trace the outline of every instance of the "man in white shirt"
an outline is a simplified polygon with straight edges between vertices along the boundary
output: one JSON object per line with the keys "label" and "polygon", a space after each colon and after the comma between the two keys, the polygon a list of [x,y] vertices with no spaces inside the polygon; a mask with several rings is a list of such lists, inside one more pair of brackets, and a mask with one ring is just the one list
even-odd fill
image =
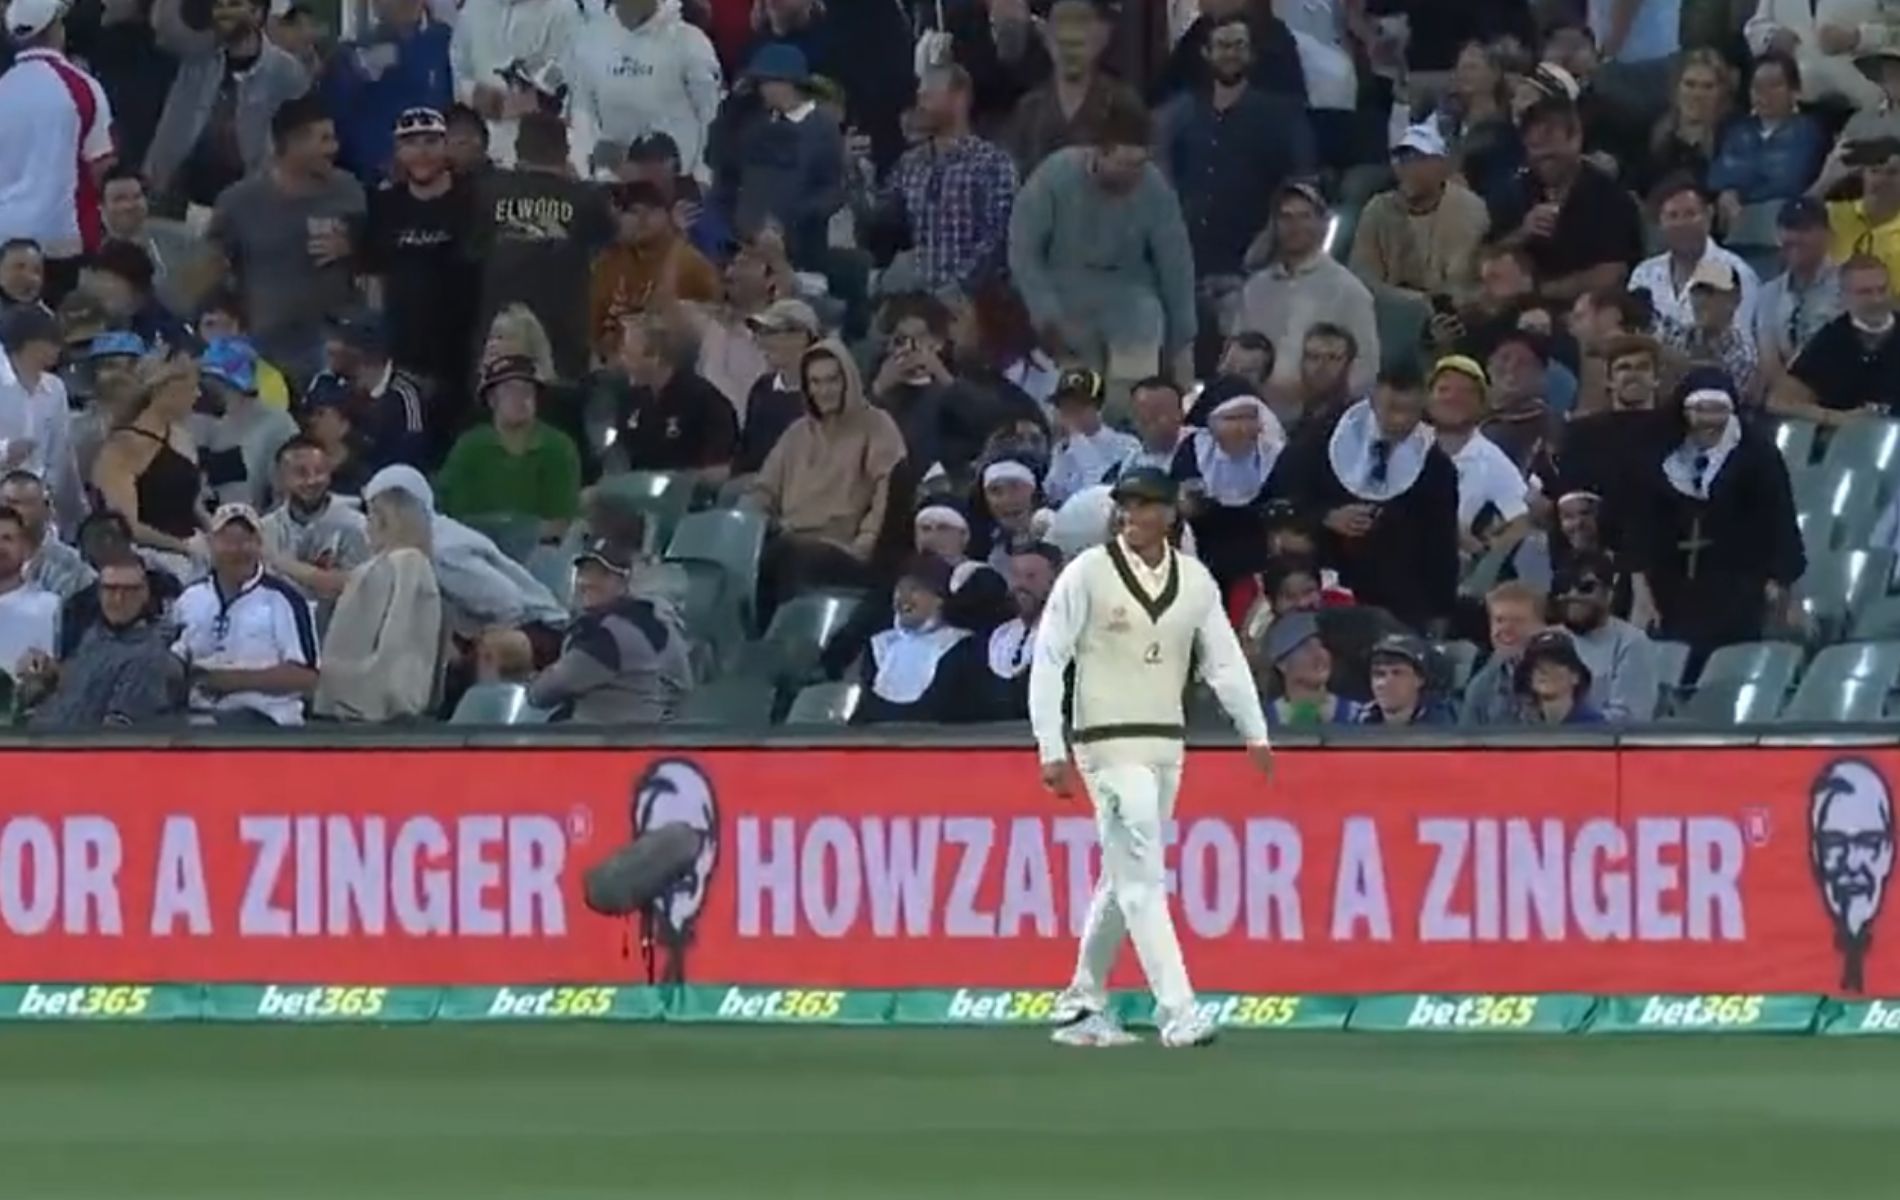
{"label": "man in white shirt", "polygon": [[64,0],[13,0],[6,8],[6,35],[19,49],[14,65],[0,77],[0,239],[29,238],[39,242],[47,256],[49,302],[56,303],[76,282],[80,256],[97,248],[103,239],[98,186],[113,157],[112,112],[99,82],[65,57]]}
{"label": "man in white shirt", "polygon": [[173,612],[181,630],[172,652],[184,663],[191,686],[191,708],[219,724],[296,726],[303,723],[304,699],[318,683],[317,641],[310,605],[290,584],[265,571],[262,561],[262,520],[248,504],[226,504],[212,516],[210,539],[212,573],[183,590]]}
{"label": "man in white shirt", "polygon": [[[1175,482],[1163,472],[1144,469],[1125,474],[1114,488],[1120,528],[1110,543],[1084,551],[1063,570],[1043,607],[1030,674],[1029,705],[1045,785],[1060,797],[1072,794],[1071,752],[1095,811],[1103,854],[1103,872],[1090,907],[1072,982],[1058,1000],[1058,1043],[1077,1046],[1114,1046],[1132,1040],[1106,1013],[1108,975],[1126,938],[1132,941],[1153,993],[1164,1047],[1206,1045],[1217,1033],[1211,1021],[1198,1011],[1167,905],[1163,832],[1179,789],[1184,755],[1183,696],[1192,660],[1242,734],[1249,756],[1264,774],[1272,771],[1267,726],[1252,675],[1212,577],[1201,563],[1174,550],[1169,539],[1178,518]],[[1073,665],[1073,737],[1065,720],[1065,677]]]}
{"label": "man in white shirt", "polygon": [[1741,283],[1741,303],[1735,318],[1736,328],[1752,336],[1761,283],[1755,271],[1737,255],[1716,243],[1711,235],[1713,208],[1697,181],[1687,173],[1671,177],[1655,193],[1659,231],[1665,251],[1640,263],[1631,274],[1628,289],[1649,291],[1658,319],[1685,326],[1695,323],[1691,296],[1691,278],[1704,262],[1715,261],[1732,267]]}
{"label": "man in white shirt", "polygon": [[717,54],[705,34],[681,16],[678,0],[617,0],[589,20],[571,45],[567,75],[572,92],[576,144],[610,143],[623,150],[633,142],[655,132],[667,134],[678,148],[682,175],[699,175],[709,129],[721,101],[722,81]]}
{"label": "man in white shirt", "polygon": [[581,8],[571,0],[467,0],[456,19],[450,49],[455,101],[473,108],[488,121],[491,155],[497,165],[507,167],[515,165],[515,129],[520,117],[535,109],[538,102],[532,90],[511,86],[504,74],[513,65],[531,70],[564,62],[582,24]]}
{"label": "man in white shirt", "polygon": [[10,508],[0,507],[0,675],[19,678],[23,661],[30,656],[52,656],[58,643],[59,597],[26,581],[23,571],[32,548],[24,517]]}
{"label": "man in white shirt", "polygon": [[22,307],[0,317],[0,471],[25,470],[45,482],[51,493],[58,527],[76,531],[87,509],[70,434],[71,419],[66,388],[55,372],[62,350],[58,321],[38,308]]}
{"label": "man in white shirt", "polygon": [[1478,429],[1486,409],[1487,374],[1478,362],[1462,355],[1440,359],[1431,374],[1428,412],[1439,446],[1451,459],[1458,475],[1458,516],[1461,552],[1477,556],[1496,546],[1516,543],[1529,529],[1528,483],[1507,454]]}

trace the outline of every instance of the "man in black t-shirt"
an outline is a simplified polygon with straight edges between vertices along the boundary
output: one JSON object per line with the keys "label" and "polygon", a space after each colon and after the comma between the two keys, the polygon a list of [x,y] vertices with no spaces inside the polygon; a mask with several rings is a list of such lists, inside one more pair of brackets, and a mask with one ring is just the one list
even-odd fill
{"label": "man in black t-shirt", "polygon": [[693,472],[704,483],[719,485],[729,477],[739,430],[730,400],[693,369],[699,352],[695,342],[658,316],[644,315],[626,320],[619,356],[631,386],[622,402],[616,439],[631,469]]}
{"label": "man in black t-shirt", "polygon": [[1886,266],[1878,258],[1858,255],[1840,267],[1841,295],[1846,311],[1816,332],[1775,386],[1769,401],[1770,410],[1777,415],[1809,419],[1825,426],[1838,427],[1869,416],[1891,417],[1900,413],[1900,339]]}
{"label": "man in black t-shirt", "polygon": [[588,303],[592,258],[613,239],[616,221],[605,191],[569,176],[567,132],[559,117],[532,112],[521,118],[515,146],[520,169],[495,171],[481,181],[475,213],[472,252],[483,265],[482,327],[507,305],[521,302],[536,314],[549,336],[558,377],[571,382],[585,375],[589,364]]}
{"label": "man in black t-shirt", "polygon": [[475,313],[475,274],[467,257],[472,190],[448,171],[445,117],[434,109],[420,108],[401,113],[395,128],[396,180],[383,185],[369,197],[365,269],[380,279],[390,355],[397,365],[428,383],[433,399],[431,421],[452,437],[462,429],[467,408],[467,377]]}
{"label": "man in black t-shirt", "polygon": [[1643,255],[1644,235],[1641,215],[1633,199],[1614,179],[1583,159],[1582,123],[1574,103],[1560,98],[1537,101],[1524,115],[1521,130],[1530,164],[1489,200],[1493,238],[1508,247],[1522,247],[1532,260],[1544,299],[1568,302],[1585,293],[1620,283]]}

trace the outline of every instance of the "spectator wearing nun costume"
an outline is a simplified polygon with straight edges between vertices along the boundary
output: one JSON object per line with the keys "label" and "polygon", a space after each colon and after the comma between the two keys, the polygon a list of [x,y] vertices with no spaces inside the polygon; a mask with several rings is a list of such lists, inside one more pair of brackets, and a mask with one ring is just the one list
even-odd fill
{"label": "spectator wearing nun costume", "polygon": [[950,594],[944,613],[947,623],[982,635],[1016,614],[1006,577],[986,563],[969,558],[970,525],[961,511],[955,506],[940,500],[926,504],[917,513],[913,522],[915,554],[937,556],[951,567]]}
{"label": "spectator wearing nun costume", "polygon": [[1395,366],[1382,372],[1372,397],[1349,406],[1326,436],[1302,441],[1295,453],[1313,458],[1280,466],[1299,482],[1298,504],[1320,527],[1320,563],[1333,569],[1361,604],[1385,609],[1411,629],[1422,630],[1448,622],[1455,605],[1458,570],[1458,489],[1456,469],[1423,420],[1423,379],[1416,369]]}
{"label": "spectator wearing nun costume", "polygon": [[1034,468],[1019,459],[1011,457],[989,462],[980,472],[977,493],[972,504],[970,555],[1006,576],[1010,554],[1014,545],[1040,540],[1054,514],[1043,506],[1041,483]]}
{"label": "spectator wearing nun costume", "polygon": [[949,596],[952,568],[937,555],[918,555],[903,569],[893,593],[891,626],[871,638],[864,664],[864,692],[852,720],[856,724],[927,723],[979,720],[985,715],[977,648],[981,641],[944,620],[944,606]]}
{"label": "spectator wearing nun costume", "polygon": [[1182,484],[1185,514],[1194,532],[1200,556],[1224,594],[1232,585],[1264,567],[1267,554],[1263,511],[1276,494],[1275,471],[1285,445],[1285,432],[1264,401],[1253,395],[1240,395],[1219,403],[1210,411],[1207,427],[1196,430],[1178,449],[1169,473]]}
{"label": "spectator wearing nun costume", "polygon": [[1133,435],[1107,426],[1103,420],[1104,384],[1100,375],[1085,368],[1076,368],[1062,372],[1052,399],[1058,431],[1044,488],[1049,504],[1058,507],[1084,488],[1107,482],[1118,474],[1122,462],[1141,453],[1141,442]]}
{"label": "spectator wearing nun costume", "polygon": [[1028,720],[1029,671],[1043,609],[1064,561],[1061,551],[1044,541],[1018,546],[1010,559],[1009,593],[1015,615],[995,627],[988,635],[986,661],[990,696],[989,719],[1000,721]]}
{"label": "spectator wearing nun costume", "polygon": [[1651,471],[1647,493],[1630,525],[1634,597],[1632,622],[1642,629],[1653,624],[1663,638],[1688,642],[1692,651],[1688,670],[1693,674],[1713,649],[1761,639],[1770,612],[1785,613],[1792,589],[1807,567],[1785,463],[1772,441],[1745,429],[1737,416],[1737,393],[1728,375],[1715,367],[1691,369],[1678,387],[1679,440]]}

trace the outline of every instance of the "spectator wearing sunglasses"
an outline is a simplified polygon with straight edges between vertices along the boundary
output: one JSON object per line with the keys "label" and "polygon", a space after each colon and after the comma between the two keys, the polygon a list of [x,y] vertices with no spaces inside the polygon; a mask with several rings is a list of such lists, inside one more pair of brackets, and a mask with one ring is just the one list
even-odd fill
{"label": "spectator wearing sunglasses", "polygon": [[1576,653],[1589,671],[1588,701],[1611,722],[1639,722],[1653,718],[1659,698],[1659,670],[1653,643],[1639,628],[1611,614],[1615,569],[1607,556],[1596,552],[1582,552],[1554,577],[1552,596],[1558,618],[1569,633]]}

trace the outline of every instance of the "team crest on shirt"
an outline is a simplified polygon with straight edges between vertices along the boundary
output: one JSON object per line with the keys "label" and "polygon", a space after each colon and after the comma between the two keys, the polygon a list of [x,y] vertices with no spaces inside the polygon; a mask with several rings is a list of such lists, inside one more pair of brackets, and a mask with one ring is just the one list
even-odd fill
{"label": "team crest on shirt", "polygon": [[1133,629],[1127,607],[1123,605],[1116,605],[1110,611],[1106,627],[1110,633],[1125,633]]}

